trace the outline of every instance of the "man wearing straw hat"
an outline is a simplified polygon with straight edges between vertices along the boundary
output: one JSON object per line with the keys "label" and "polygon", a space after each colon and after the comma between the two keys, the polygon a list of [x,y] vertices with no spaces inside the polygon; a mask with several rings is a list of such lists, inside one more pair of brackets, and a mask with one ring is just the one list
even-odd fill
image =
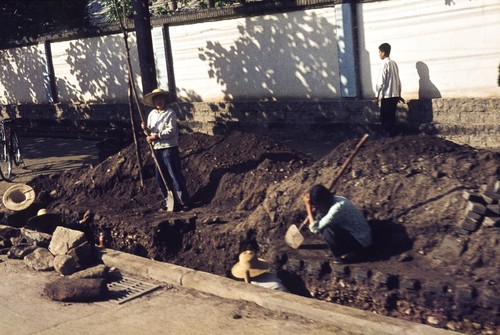
{"label": "man wearing straw hat", "polygon": [[153,147],[158,158],[158,163],[161,167],[156,167],[156,178],[165,202],[165,207],[167,203],[168,192],[158,168],[168,172],[172,182],[178,206],[177,209],[184,211],[190,210],[190,201],[188,192],[185,184],[185,180],[181,170],[181,161],[178,146],[178,134],[177,117],[175,112],[172,108],[168,108],[167,105],[176,101],[176,94],[157,88],[143,97],[144,105],[156,108],[149,113],[147,120],[147,124],[141,123],[142,128],[148,132],[146,139],[147,143],[152,143]]}
{"label": "man wearing straw hat", "polygon": [[249,250],[247,250],[240,253],[238,262],[232,267],[231,272],[234,277],[240,279],[244,279],[246,283],[249,283],[263,287],[277,290],[285,292],[289,292],[288,291],[277,276],[269,272],[270,270],[270,264],[266,261],[257,257],[255,253]]}

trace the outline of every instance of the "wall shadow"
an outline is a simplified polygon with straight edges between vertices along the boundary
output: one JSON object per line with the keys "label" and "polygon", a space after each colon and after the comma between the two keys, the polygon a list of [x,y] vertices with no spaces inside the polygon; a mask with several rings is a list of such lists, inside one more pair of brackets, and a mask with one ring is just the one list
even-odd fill
{"label": "wall shadow", "polygon": [[430,71],[428,65],[422,61],[418,61],[415,66],[419,79],[418,99],[408,101],[408,111],[406,117],[406,121],[411,124],[419,126],[422,125],[429,125],[432,126],[426,130],[432,132],[433,114],[432,100],[437,99],[442,97],[439,90],[432,82],[430,78]]}

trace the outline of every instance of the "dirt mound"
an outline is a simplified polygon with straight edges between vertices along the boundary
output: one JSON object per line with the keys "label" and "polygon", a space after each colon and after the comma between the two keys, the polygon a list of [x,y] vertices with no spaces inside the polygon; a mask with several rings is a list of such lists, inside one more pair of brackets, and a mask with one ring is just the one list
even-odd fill
{"label": "dirt mound", "polygon": [[94,220],[95,231],[108,230],[111,237],[111,247],[144,256],[226,276],[239,252],[249,247],[273,262],[276,270],[293,292],[416,321],[476,333],[485,332],[498,326],[498,291],[495,283],[499,282],[499,228],[481,228],[472,232],[460,230],[468,200],[462,196],[465,190],[478,190],[481,186],[499,178],[500,154],[458,145],[430,136],[409,136],[367,141],[335,187],[336,192],[351,199],[364,213],[374,230],[376,246],[368,259],[346,266],[332,266],[323,241],[305,231],[306,243],[302,248],[294,250],[284,244],[284,234],[290,224],[302,222],[304,215],[302,196],[315,183],[328,184],[356,144],[356,140],[344,142],[323,158],[317,161],[264,137],[237,132],[225,137],[204,135],[196,133],[180,136],[183,169],[195,208],[187,213],[161,213],[157,211],[161,197],[154,178],[153,162],[145,145],[141,143],[144,183],[142,188],[136,161],[135,147],[131,145],[92,168],[37,178],[31,185],[35,188],[41,205],[70,216],[90,208],[96,213]]}

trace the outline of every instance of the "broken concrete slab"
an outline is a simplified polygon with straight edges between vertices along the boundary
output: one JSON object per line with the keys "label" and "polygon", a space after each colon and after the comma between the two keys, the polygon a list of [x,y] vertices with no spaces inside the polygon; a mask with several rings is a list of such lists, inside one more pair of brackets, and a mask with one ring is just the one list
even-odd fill
{"label": "broken concrete slab", "polygon": [[483,205],[479,203],[473,202],[469,202],[466,208],[466,212],[472,211],[473,212],[483,215],[486,213],[486,207]]}

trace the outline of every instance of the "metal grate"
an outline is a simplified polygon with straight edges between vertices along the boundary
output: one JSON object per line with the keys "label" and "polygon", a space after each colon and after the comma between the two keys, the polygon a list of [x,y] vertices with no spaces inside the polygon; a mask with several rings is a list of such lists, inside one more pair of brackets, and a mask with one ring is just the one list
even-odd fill
{"label": "metal grate", "polygon": [[142,296],[155,290],[161,287],[161,286],[133,279],[129,277],[125,277],[117,271],[110,273],[108,279],[107,285],[109,290],[107,302],[111,302],[117,304],[122,304],[138,297]]}

